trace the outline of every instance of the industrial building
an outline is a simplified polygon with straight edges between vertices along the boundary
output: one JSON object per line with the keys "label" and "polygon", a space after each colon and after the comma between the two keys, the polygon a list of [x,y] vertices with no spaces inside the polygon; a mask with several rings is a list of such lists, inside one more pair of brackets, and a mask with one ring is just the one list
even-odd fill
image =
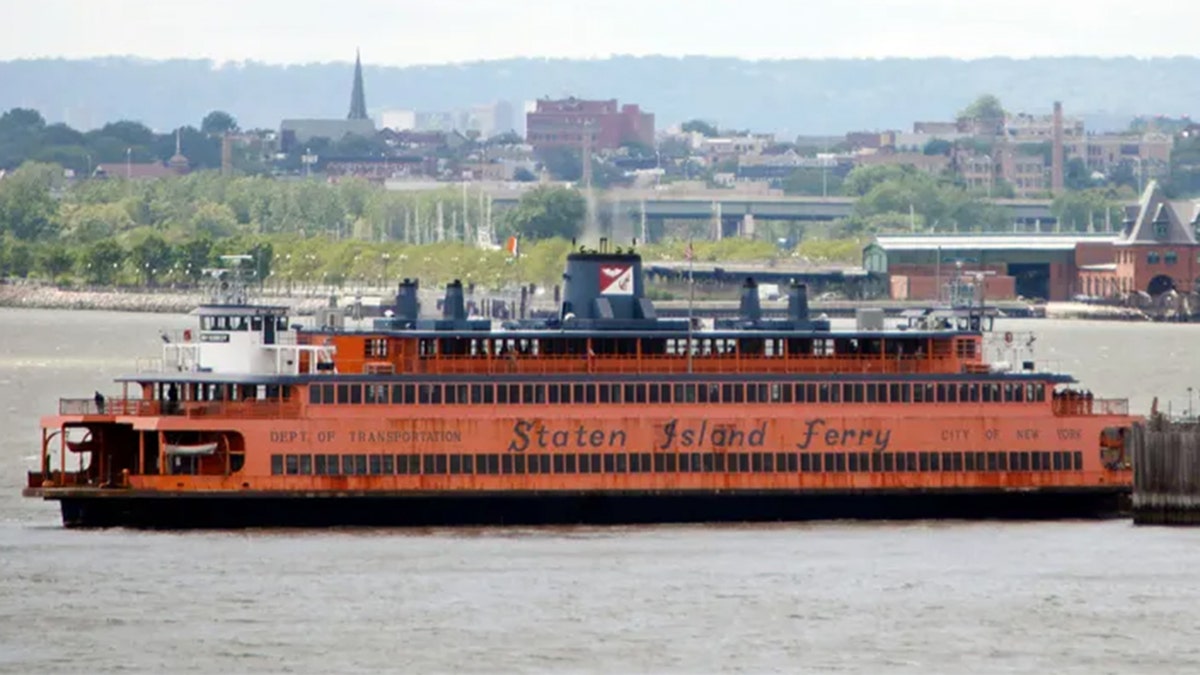
{"label": "industrial building", "polygon": [[984,290],[988,299],[1024,298],[1063,301],[1078,296],[1102,299],[1119,298],[1140,292],[1154,297],[1168,291],[1193,292],[1200,288],[1200,254],[1197,233],[1200,222],[1200,209],[1195,201],[1169,202],[1156,182],[1149,183],[1138,204],[1128,207],[1120,231],[1095,233],[925,234],[880,236],[863,250],[863,266],[868,271],[887,274],[892,299],[935,300],[944,297],[943,289],[953,278],[984,276]]}

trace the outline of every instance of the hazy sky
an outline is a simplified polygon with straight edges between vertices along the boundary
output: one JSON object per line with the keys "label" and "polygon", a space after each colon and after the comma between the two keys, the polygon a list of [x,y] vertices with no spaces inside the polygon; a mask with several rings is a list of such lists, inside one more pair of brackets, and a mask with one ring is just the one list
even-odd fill
{"label": "hazy sky", "polygon": [[1200,24],[1200,1],[1131,2],[1123,0],[669,0],[0,0],[0,60],[35,57],[86,57],[102,55],[134,55],[151,58],[198,57],[224,61],[253,60],[280,63],[351,60],[357,46],[368,63],[382,65],[455,62],[521,56],[596,58],[616,54],[721,55],[751,58],[933,56],[972,58],[989,56],[1092,55],[1174,56],[1200,54],[1195,27]]}

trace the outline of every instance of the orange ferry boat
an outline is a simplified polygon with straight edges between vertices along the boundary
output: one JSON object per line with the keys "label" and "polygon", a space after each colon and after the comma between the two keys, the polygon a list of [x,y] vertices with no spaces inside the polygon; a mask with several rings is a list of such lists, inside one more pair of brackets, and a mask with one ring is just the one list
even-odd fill
{"label": "orange ferry boat", "polygon": [[985,362],[983,313],[959,310],[894,329],[832,330],[828,321],[809,317],[805,287],[790,287],[787,319],[763,319],[753,281],[747,280],[739,318],[700,328],[690,320],[660,320],[643,292],[640,257],[603,248],[569,255],[561,311],[556,319],[494,325],[467,317],[461,283],[449,285],[440,319],[421,319],[415,281],[401,283],[394,310],[367,329],[344,329],[334,317],[309,330],[289,323],[285,308],[247,304],[235,280],[225,279],[222,298],[198,308],[199,327],[165,343],[162,358],[151,371],[120,378],[123,396],[60,400],[58,414],[42,418],[41,468],[29,474],[25,495],[60,501],[65,526],[206,527],[329,525],[579,523],[876,518],[1073,517],[1115,515],[1132,482],[1123,443],[1133,418],[1125,400],[1101,400],[1073,392],[1068,375]]}

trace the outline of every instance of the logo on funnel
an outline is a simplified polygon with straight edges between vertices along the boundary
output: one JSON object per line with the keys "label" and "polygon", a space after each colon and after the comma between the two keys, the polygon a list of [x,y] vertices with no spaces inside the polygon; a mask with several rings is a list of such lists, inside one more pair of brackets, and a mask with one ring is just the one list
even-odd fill
{"label": "logo on funnel", "polygon": [[599,286],[601,295],[632,295],[634,290],[633,265],[627,264],[623,265],[602,265],[599,269]]}

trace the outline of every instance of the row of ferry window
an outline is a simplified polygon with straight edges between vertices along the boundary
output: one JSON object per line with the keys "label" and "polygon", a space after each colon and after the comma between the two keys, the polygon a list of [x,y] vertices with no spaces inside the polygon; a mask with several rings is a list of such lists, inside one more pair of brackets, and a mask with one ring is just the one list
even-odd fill
{"label": "row of ferry window", "polygon": [[645,403],[914,403],[1043,402],[1046,396],[1045,384],[1016,382],[954,383],[787,383],[668,384],[662,383],[506,384],[314,384],[309,386],[309,403],[314,404],[500,404]]}
{"label": "row of ferry window", "polygon": [[813,473],[1011,471],[1082,471],[1082,453],[1078,451],[1035,452],[911,452],[883,453],[672,453],[496,454],[473,455],[469,454],[364,454],[348,455],[326,454],[275,454],[271,456],[271,474],[276,475],[472,475],[680,473]]}

